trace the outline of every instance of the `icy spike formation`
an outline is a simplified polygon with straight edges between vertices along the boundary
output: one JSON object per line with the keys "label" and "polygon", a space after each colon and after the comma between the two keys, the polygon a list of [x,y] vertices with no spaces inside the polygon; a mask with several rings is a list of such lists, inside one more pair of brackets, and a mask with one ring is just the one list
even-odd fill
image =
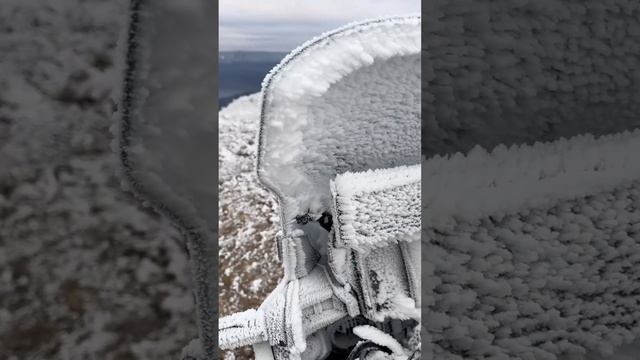
{"label": "icy spike formation", "polygon": [[[441,205],[448,218],[430,216],[423,233],[423,266],[425,273],[423,326],[425,331],[423,350],[437,359],[556,359],[568,354],[583,354],[588,351],[608,353],[618,346],[640,336],[640,164],[632,154],[638,154],[639,131],[598,138],[578,137],[553,143],[498,149],[491,153],[478,151],[468,156],[429,160],[422,168],[446,170],[426,176],[423,194],[427,207]],[[437,200],[434,190],[444,183],[448,184],[447,192],[455,198],[460,193],[470,205],[484,201],[486,211],[472,207],[448,207],[447,202]],[[437,208],[427,209],[427,213],[436,214]]]}
{"label": "icy spike formation", "polygon": [[230,349],[266,341],[266,332],[263,313],[259,310],[250,309],[246,311],[238,313],[222,318],[219,322],[219,332],[221,337],[219,341],[221,349]]}
{"label": "icy spike formation", "polygon": [[265,79],[263,86],[263,102],[259,140],[258,173],[261,181],[278,196],[283,218],[284,236],[289,236],[294,229],[296,216],[307,214],[320,214],[331,207],[329,181],[339,173],[414,164],[420,161],[420,56],[421,22],[419,16],[400,16],[370,20],[348,25],[309,41],[291,53]]}
{"label": "icy spike formation", "polygon": [[568,199],[589,194],[626,181],[640,179],[640,167],[636,158],[640,151],[640,130],[597,137],[588,134],[546,143],[507,147],[500,145],[489,153],[480,147],[476,147],[466,155],[458,154],[443,157],[437,156],[429,159],[422,166],[425,187],[422,192],[423,202],[428,205],[424,210],[424,216],[428,224],[443,228],[454,218],[472,220],[489,213],[500,212],[513,212],[525,206],[547,206],[559,199]]}
{"label": "icy spike formation", "polygon": [[341,246],[362,250],[386,246],[397,241],[410,240],[412,235],[420,232],[421,219],[420,178],[420,165],[389,169],[382,169],[356,173],[346,173],[337,176],[331,186],[335,204],[335,215],[337,219],[336,237]]}
{"label": "icy spike formation", "polygon": [[421,217],[420,196],[420,165],[353,173],[339,174],[331,184],[334,205],[333,212],[336,219],[334,223],[334,240],[330,248],[330,263],[338,278],[350,283],[359,295],[359,302],[364,311],[363,315],[374,321],[382,322],[390,318],[405,320],[412,319],[419,321],[420,315],[417,309],[420,301],[420,291],[419,258],[412,254],[419,245]]}

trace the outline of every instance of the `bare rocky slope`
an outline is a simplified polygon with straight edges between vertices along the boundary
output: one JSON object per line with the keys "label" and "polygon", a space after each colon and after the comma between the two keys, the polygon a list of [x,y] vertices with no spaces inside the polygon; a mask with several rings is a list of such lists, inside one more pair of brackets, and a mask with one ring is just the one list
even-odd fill
{"label": "bare rocky slope", "polygon": [[[282,268],[277,258],[275,237],[279,228],[279,221],[276,202],[272,195],[259,186],[255,170],[258,122],[261,99],[259,93],[239,98],[223,109],[219,115],[219,256],[220,316],[228,315],[232,313],[258,307],[275,286],[282,275]],[[226,354],[226,359],[252,359],[250,347]]]}

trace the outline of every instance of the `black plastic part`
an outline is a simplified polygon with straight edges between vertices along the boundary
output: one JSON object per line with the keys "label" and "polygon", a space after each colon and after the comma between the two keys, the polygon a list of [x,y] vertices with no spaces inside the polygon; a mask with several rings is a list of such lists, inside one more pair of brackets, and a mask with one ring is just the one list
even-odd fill
{"label": "black plastic part", "polygon": [[332,226],[333,223],[331,214],[327,212],[324,212],[318,221],[321,226],[330,233]]}

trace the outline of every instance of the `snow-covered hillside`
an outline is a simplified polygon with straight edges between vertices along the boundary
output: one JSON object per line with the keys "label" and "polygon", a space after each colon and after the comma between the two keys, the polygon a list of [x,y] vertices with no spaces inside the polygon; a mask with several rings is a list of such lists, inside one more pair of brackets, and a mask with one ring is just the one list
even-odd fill
{"label": "snow-covered hillside", "polygon": [[[258,307],[282,276],[282,267],[278,260],[275,240],[279,229],[279,220],[275,198],[259,185],[255,170],[255,162],[261,98],[259,93],[237,99],[219,113],[219,255],[220,317],[236,312]],[[236,359],[247,358],[249,349],[243,349],[236,352]]]}
{"label": "snow-covered hillside", "polygon": [[187,256],[180,235],[168,222],[138,205],[130,196],[122,192],[115,176],[117,161],[110,148],[113,104],[110,97],[116,89],[115,46],[124,20],[127,1],[75,0],[4,0],[0,6],[0,168],[0,359],[176,359],[184,345],[196,336]]}

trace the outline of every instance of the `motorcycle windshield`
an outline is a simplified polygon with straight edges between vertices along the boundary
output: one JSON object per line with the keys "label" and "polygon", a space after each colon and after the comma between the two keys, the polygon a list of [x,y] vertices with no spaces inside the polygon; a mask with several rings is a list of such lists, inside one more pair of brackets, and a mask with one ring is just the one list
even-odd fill
{"label": "motorcycle windshield", "polygon": [[416,164],[420,162],[420,63],[420,16],[407,16],[379,19],[353,24],[321,36],[303,45],[286,57],[263,82],[263,100],[259,141],[258,172],[261,181],[279,197],[285,236],[294,228],[292,220],[307,214],[317,217],[330,209],[331,197],[328,182],[339,173]]}

